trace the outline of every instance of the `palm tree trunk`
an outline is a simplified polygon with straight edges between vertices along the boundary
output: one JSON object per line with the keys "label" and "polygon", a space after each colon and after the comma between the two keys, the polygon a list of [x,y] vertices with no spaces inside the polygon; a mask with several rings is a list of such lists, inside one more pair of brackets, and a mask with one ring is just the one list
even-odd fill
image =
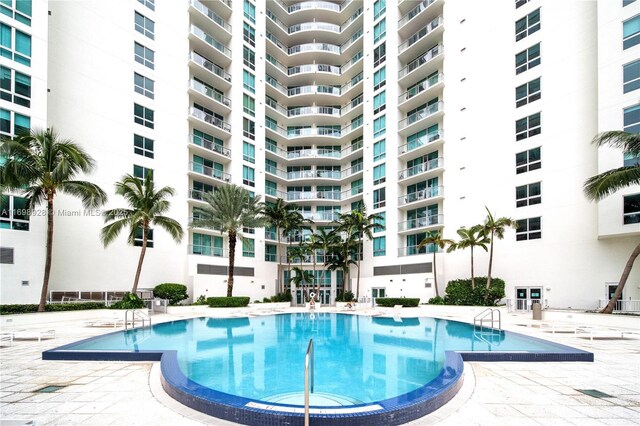
{"label": "palm tree trunk", "polygon": [[615,307],[617,302],[620,298],[625,285],[634,263],[636,259],[640,254],[640,244],[638,244],[630,256],[626,264],[619,282],[617,287],[613,296],[607,305],[600,313],[607,314],[611,314]]}
{"label": "palm tree trunk", "polygon": [[[491,281],[492,265],[493,255],[494,231],[491,232],[490,247],[490,254],[488,270],[486,286],[486,289],[489,290]],[[487,300],[488,295],[488,291],[485,295],[485,300]]]}
{"label": "palm tree trunk", "polygon": [[358,253],[357,254],[358,258],[357,263],[357,277],[356,296],[356,301],[360,300],[359,299],[359,290],[360,270],[360,249],[358,249]]}
{"label": "palm tree trunk", "polygon": [[284,293],[284,281],[282,277],[282,256],[280,252],[281,248],[280,230],[277,226],[276,230],[277,234],[277,245],[278,267],[278,273],[277,284],[279,291],[279,292]]}
{"label": "palm tree trunk", "polygon": [[52,248],[54,224],[54,213],[53,194],[49,192],[47,202],[47,217],[48,221],[46,247],[46,258],[43,282],[40,300],[38,308],[38,312],[44,312],[48,290],[52,260]]}
{"label": "palm tree trunk", "polygon": [[235,259],[236,237],[236,233],[232,231],[233,232],[229,232],[229,259],[228,268],[227,291],[227,297],[232,297],[233,288],[234,282],[234,273]]}
{"label": "palm tree trunk", "polygon": [[316,256],[315,249],[312,254],[313,258],[313,290],[318,296],[319,288],[316,278]]}
{"label": "palm tree trunk", "polygon": [[471,246],[471,282],[472,290],[476,289],[475,288],[474,271],[474,261],[473,250],[473,246]]}
{"label": "palm tree trunk", "polygon": [[433,266],[434,284],[436,297],[439,297],[438,285],[437,280],[437,275],[436,258],[436,254],[437,248],[434,244],[433,261]]}
{"label": "palm tree trunk", "polygon": [[142,267],[144,259],[146,252],[148,241],[147,235],[148,231],[147,226],[143,226],[143,239],[141,251],[137,268],[132,289],[131,293],[136,295],[137,290]]}

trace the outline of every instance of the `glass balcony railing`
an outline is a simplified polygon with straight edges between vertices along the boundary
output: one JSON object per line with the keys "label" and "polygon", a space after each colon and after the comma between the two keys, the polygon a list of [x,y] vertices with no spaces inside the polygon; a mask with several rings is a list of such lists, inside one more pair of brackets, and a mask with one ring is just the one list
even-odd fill
{"label": "glass balcony railing", "polygon": [[408,116],[404,119],[399,121],[398,126],[398,130],[401,130],[419,121],[437,113],[443,110],[444,101],[440,101],[426,106]]}
{"label": "glass balcony railing", "polygon": [[307,10],[320,9],[329,10],[337,12],[341,12],[341,6],[340,4],[324,1],[304,1],[287,7],[287,12],[292,13],[303,10]]}
{"label": "glass balcony railing", "polygon": [[340,47],[340,53],[344,52],[355,43],[362,38],[363,34],[363,30],[361,29],[352,35],[349,40],[342,45]]}
{"label": "glass balcony railing", "polygon": [[266,165],[265,170],[265,172],[275,176],[277,176],[283,179],[287,179],[288,177],[287,172],[276,168],[276,167],[270,165]]}
{"label": "glass balcony railing", "polygon": [[425,162],[403,170],[398,173],[398,180],[404,179],[438,168],[443,167],[443,158],[436,158]]}
{"label": "glass balcony railing", "polygon": [[440,73],[429,78],[418,84],[411,87],[405,92],[398,97],[398,105],[416,96],[434,86],[442,82],[443,82],[444,76],[442,73]]}
{"label": "glass balcony railing", "polygon": [[315,51],[322,51],[332,53],[340,54],[341,50],[340,46],[335,45],[327,43],[307,43],[299,45],[293,46],[288,48],[288,54],[291,55],[299,53]]}
{"label": "glass balcony railing", "polygon": [[359,8],[344,22],[340,25],[341,30],[343,31],[363,13],[363,9]]}
{"label": "glass balcony railing", "polygon": [[193,189],[189,189],[189,198],[194,200],[203,201],[204,201],[205,197],[206,194],[210,194],[212,192],[208,192],[200,190]]}
{"label": "glass balcony railing", "polygon": [[198,92],[230,108],[231,108],[231,100],[223,95],[216,91],[212,88],[198,81],[192,79],[190,82],[192,88]]}
{"label": "glass balcony railing", "polygon": [[229,49],[222,43],[198,27],[192,24],[191,27],[191,33],[205,42],[229,58],[231,58],[231,50]]}
{"label": "glass balcony railing", "polygon": [[231,150],[219,144],[203,138],[199,136],[191,134],[190,136],[192,144],[202,147],[208,150],[222,155],[229,158],[231,157]]}
{"label": "glass balcony railing", "polygon": [[399,80],[405,76],[424,64],[430,61],[444,52],[442,43],[434,47],[428,51],[422,54],[413,60],[399,71]]}
{"label": "glass balcony railing", "polygon": [[323,22],[307,22],[288,27],[287,32],[291,34],[302,31],[325,31],[339,33],[342,31],[339,25]]}
{"label": "glass balcony railing", "polygon": [[220,67],[205,58],[197,53],[192,51],[191,54],[191,60],[196,63],[200,65],[209,71],[218,76],[231,83],[231,75],[227,73]]}
{"label": "glass balcony railing", "polygon": [[442,214],[437,214],[428,216],[416,218],[401,222],[398,223],[398,231],[405,231],[420,228],[431,226],[441,225],[444,223]]}
{"label": "glass balcony railing", "polygon": [[231,134],[231,125],[222,120],[199,109],[193,108],[195,107],[190,107],[190,114],[194,117],[206,122],[227,132]]}
{"label": "glass balcony railing", "polygon": [[408,143],[399,146],[398,151],[399,154],[403,154],[412,151],[421,147],[427,144],[431,143],[444,137],[444,130],[438,130],[438,131],[425,134],[425,135],[415,139]]}
{"label": "glass balcony railing", "polygon": [[398,248],[398,256],[401,257],[417,255],[429,253],[433,253],[433,246],[425,246],[419,249],[417,245],[401,247]]}
{"label": "glass balcony railing", "polygon": [[203,175],[225,182],[231,182],[231,175],[220,170],[198,163],[190,162],[189,165],[189,169],[194,172]]}
{"label": "glass balcony railing", "polygon": [[418,191],[401,196],[398,199],[398,205],[403,205],[440,196],[443,196],[443,186],[435,186],[431,187]]}
{"label": "glass balcony railing", "polygon": [[442,17],[437,17],[418,31],[409,37],[409,38],[399,45],[398,52],[401,53],[432,32],[442,24]]}
{"label": "glass balcony railing", "polygon": [[225,29],[228,33],[232,34],[232,27],[222,18],[214,12],[199,1],[197,0],[191,0],[191,5],[221,27]]}
{"label": "glass balcony railing", "polygon": [[407,13],[403,16],[402,16],[398,22],[398,28],[402,27],[420,13],[437,0],[423,0],[417,5]]}

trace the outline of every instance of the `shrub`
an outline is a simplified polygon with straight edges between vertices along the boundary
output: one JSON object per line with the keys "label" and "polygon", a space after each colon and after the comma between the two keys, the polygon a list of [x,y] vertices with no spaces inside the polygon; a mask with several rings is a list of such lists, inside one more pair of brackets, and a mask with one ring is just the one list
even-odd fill
{"label": "shrub", "polygon": [[145,308],[146,306],[144,301],[140,299],[137,295],[127,292],[120,301],[114,303],[109,307],[112,309],[136,309]]}
{"label": "shrub", "polygon": [[169,299],[169,305],[176,305],[183,300],[188,298],[187,290],[186,286],[182,284],[172,283],[164,283],[156,286],[153,291],[154,297],[165,299]]}
{"label": "shrub", "polygon": [[[45,305],[45,311],[48,312],[73,311],[80,310],[101,309],[105,309],[106,307],[104,303],[92,302],[85,302],[81,303],[51,304]],[[10,304],[6,305],[0,305],[0,315],[18,314],[27,313],[35,313],[38,309],[38,304]]]}
{"label": "shrub", "polygon": [[488,291],[488,296],[485,303],[485,294],[487,293],[486,284],[486,277],[475,277],[475,289],[471,290],[471,279],[462,279],[449,281],[446,289],[445,304],[452,305],[460,305],[495,306],[501,299],[505,297],[505,284],[503,280],[499,278],[492,278],[491,283],[491,287]]}
{"label": "shrub", "polygon": [[349,291],[345,291],[347,292],[342,292],[337,295],[335,300],[339,302],[350,302],[355,301],[355,298],[353,292]]}
{"label": "shrub", "polygon": [[291,302],[292,298],[290,290],[287,290],[287,291],[283,293],[279,293],[274,296],[270,297],[270,302]]}
{"label": "shrub", "polygon": [[445,301],[442,297],[438,296],[429,299],[428,304],[435,305],[445,305]]}
{"label": "shrub", "polygon": [[197,299],[193,304],[194,305],[207,305],[206,298],[204,295],[200,295]]}
{"label": "shrub", "polygon": [[245,307],[249,304],[250,298],[248,297],[208,297],[207,300],[207,304],[211,307],[217,308],[226,307]]}
{"label": "shrub", "polygon": [[404,307],[418,307],[420,300],[419,298],[376,298],[375,300],[377,305],[383,307],[393,307],[396,305],[401,305]]}
{"label": "shrub", "polygon": [[271,299],[266,297],[264,297],[262,302],[265,303],[270,303],[271,301]]}

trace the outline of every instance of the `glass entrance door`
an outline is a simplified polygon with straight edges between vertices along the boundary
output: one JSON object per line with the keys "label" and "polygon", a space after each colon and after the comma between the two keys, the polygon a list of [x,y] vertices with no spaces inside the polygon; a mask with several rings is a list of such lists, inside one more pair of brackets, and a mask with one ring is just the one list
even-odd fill
{"label": "glass entrance door", "polygon": [[527,307],[527,289],[523,288],[516,288],[516,310],[528,310]]}
{"label": "glass entrance door", "polygon": [[330,303],[330,296],[331,292],[330,289],[320,289],[319,292],[319,300],[322,305],[329,305]]}
{"label": "glass entrance door", "polygon": [[541,303],[541,288],[530,288],[529,291],[529,299],[531,300],[531,304],[536,303]]}

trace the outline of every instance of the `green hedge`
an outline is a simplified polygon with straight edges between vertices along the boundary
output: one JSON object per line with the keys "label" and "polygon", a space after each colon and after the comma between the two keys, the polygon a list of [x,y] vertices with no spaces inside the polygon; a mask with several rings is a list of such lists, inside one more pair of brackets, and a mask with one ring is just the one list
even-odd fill
{"label": "green hedge", "polygon": [[377,305],[383,307],[393,307],[396,305],[401,305],[404,307],[415,307],[419,306],[420,300],[419,298],[376,298],[375,300]]}
{"label": "green hedge", "polygon": [[250,299],[249,297],[208,297],[207,300],[207,304],[211,307],[217,308],[226,307],[245,307],[249,305]]}
{"label": "green hedge", "polygon": [[[45,311],[48,312],[73,311],[80,310],[101,309],[105,309],[106,307],[104,303],[92,302],[85,302],[81,303],[53,304],[45,304]],[[38,311],[38,304],[9,304],[5,305],[0,305],[0,315],[4,315],[28,313],[34,313]]]}
{"label": "green hedge", "polygon": [[176,283],[164,283],[156,286],[153,291],[154,297],[162,299],[168,299],[171,306],[176,305],[183,300],[188,299],[187,288],[185,285]]}
{"label": "green hedge", "polygon": [[471,279],[462,279],[449,281],[446,289],[445,304],[450,305],[483,306],[495,306],[501,299],[505,297],[505,283],[501,278],[492,277],[491,284],[486,302],[485,301],[486,285],[487,277],[475,277],[475,289],[471,290]]}

